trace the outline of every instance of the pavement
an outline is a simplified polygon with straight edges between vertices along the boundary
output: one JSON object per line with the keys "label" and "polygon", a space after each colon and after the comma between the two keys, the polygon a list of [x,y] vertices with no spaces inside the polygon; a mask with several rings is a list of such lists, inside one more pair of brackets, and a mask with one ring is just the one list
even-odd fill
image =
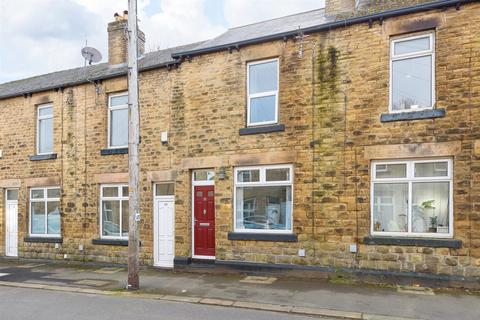
{"label": "pavement", "polygon": [[35,289],[71,294],[93,295],[108,299],[154,300],[158,303],[166,304],[173,303],[181,304],[183,308],[202,308],[211,307],[240,309],[234,312],[254,311],[277,312],[286,315],[319,317],[334,319],[402,320],[409,319],[440,320],[446,319],[478,320],[480,316],[480,295],[467,291],[447,291],[414,286],[407,287],[362,285],[346,282],[342,283],[319,279],[282,278],[277,274],[255,273],[225,273],[212,272],[213,266],[202,266],[206,272],[176,272],[158,269],[144,269],[141,273],[141,290],[134,292],[128,292],[124,290],[127,273],[125,268],[50,263],[34,261],[0,260],[0,296],[7,290],[26,290],[30,293]]}

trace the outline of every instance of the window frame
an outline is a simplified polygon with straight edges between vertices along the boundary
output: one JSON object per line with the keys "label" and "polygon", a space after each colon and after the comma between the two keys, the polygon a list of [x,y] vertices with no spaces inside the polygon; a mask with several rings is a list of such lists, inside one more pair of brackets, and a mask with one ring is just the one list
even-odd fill
{"label": "window frame", "polygon": [[[29,234],[31,237],[46,238],[62,238],[62,230],[61,207],[61,188],[58,186],[49,186],[47,187],[33,187],[29,189]],[[34,202],[39,202],[44,203],[45,209],[45,220],[44,218],[45,233],[40,234],[32,232],[32,220],[33,216],[32,211],[32,203],[36,203]],[[58,200],[59,204],[60,224],[60,234],[49,234],[48,231],[48,209],[47,211],[48,202],[53,202]],[[48,190],[57,189],[60,191],[60,198],[47,198]],[[32,194],[33,190],[43,190],[44,194],[44,197],[40,199],[33,199]]]}
{"label": "window frame", "polygon": [[111,115],[112,111],[126,109],[129,113],[129,103],[116,106],[112,106],[111,99],[116,97],[127,96],[128,99],[128,92],[121,92],[123,93],[112,94],[108,96],[108,113],[107,144],[107,148],[110,149],[116,149],[127,148],[128,146],[128,142],[127,145],[117,146],[112,146],[111,143],[112,131],[111,133],[112,128],[111,123]]}
{"label": "window frame", "polygon": [[[39,155],[49,155],[54,153],[54,123],[53,125],[54,117],[54,107],[52,103],[48,103],[46,104],[38,105],[37,107],[36,132],[36,154]],[[49,152],[40,152],[40,124],[42,120],[49,120],[47,119],[52,119],[52,150]],[[50,108],[53,110],[52,111],[51,115],[47,115],[41,116],[40,114],[40,110],[45,109]]]}
{"label": "window frame", "polygon": [[[454,234],[453,189],[453,158],[434,158],[432,159],[418,159],[396,160],[376,160],[371,162],[370,204],[370,231],[372,236],[396,237],[415,238],[453,238]],[[419,233],[412,232],[412,219],[413,215],[412,204],[413,194],[412,187],[415,182],[449,182],[449,233]],[[374,226],[374,206],[375,202],[374,191],[375,184],[391,184],[393,183],[404,183],[408,184],[408,213],[407,217],[408,225],[407,232],[389,232],[375,231]],[[415,164],[422,163],[439,163],[441,162],[447,162],[447,176],[431,177],[415,177]],[[406,178],[376,178],[376,166],[385,164],[406,164]]]}
{"label": "window frame", "polygon": [[[156,182],[154,183],[153,192],[153,197],[157,199],[166,199],[175,198],[175,182],[173,181],[164,181],[160,182]],[[173,194],[171,195],[157,195],[157,193],[158,187],[161,185],[172,185],[173,187]]]}
{"label": "window frame", "polygon": [[[279,112],[279,102],[280,80],[280,73],[279,58],[273,58],[264,60],[252,61],[247,63],[247,127],[253,127],[274,124],[278,124]],[[270,62],[276,62],[277,66],[276,70],[277,72],[277,90],[273,91],[267,91],[259,93],[250,94],[250,67],[253,66],[268,63]],[[252,123],[250,117],[251,111],[251,100],[255,98],[269,97],[271,96],[275,96],[275,120],[271,121],[255,122]]]}
{"label": "window frame", "polygon": [[[413,35],[412,34],[396,37],[390,39],[390,55],[389,62],[390,66],[389,93],[389,113],[401,113],[416,112],[426,110],[431,110],[435,109],[436,101],[436,73],[435,69],[436,61],[435,57],[436,43],[435,30]],[[429,107],[420,107],[415,109],[401,110],[393,110],[393,65],[395,61],[399,61],[414,58],[426,57],[431,55],[431,73],[432,77],[431,90],[431,97],[432,105]],[[414,53],[395,55],[395,44],[401,42],[423,38],[427,38],[428,36],[430,43],[430,50],[418,51]]]}
{"label": "window frame", "polygon": [[[235,167],[234,170],[233,203],[233,228],[235,233],[278,234],[293,234],[294,224],[293,218],[294,200],[294,168],[293,164],[285,164],[283,165],[272,165],[250,166]],[[271,187],[273,186],[290,186],[291,190],[290,226],[290,230],[279,230],[257,229],[247,229],[237,228],[237,221],[236,217],[237,211],[237,187]],[[289,180],[281,181],[266,181],[266,169],[289,169]],[[259,170],[259,182],[238,182],[238,171],[242,171],[245,170]]]}
{"label": "window frame", "polygon": [[[100,218],[99,216],[100,224],[100,238],[107,240],[128,240],[128,236],[122,236],[123,209],[122,205],[122,201],[129,200],[129,195],[123,197],[123,188],[125,187],[129,188],[128,184],[100,184],[100,193],[99,210]],[[107,236],[103,235],[103,201],[120,201],[119,209],[119,213],[120,217],[119,218],[120,236]],[[118,196],[114,197],[107,197],[103,196],[103,189],[106,187],[115,187],[119,190]]]}

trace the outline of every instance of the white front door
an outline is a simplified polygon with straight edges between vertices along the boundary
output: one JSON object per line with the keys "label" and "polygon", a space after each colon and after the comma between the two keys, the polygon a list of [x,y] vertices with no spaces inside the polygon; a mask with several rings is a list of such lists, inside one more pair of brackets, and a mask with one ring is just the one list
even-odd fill
{"label": "white front door", "polygon": [[155,198],[154,213],[154,265],[160,267],[173,268],[174,264],[174,197],[162,197],[158,198]]}
{"label": "white front door", "polygon": [[6,192],[6,204],[5,208],[6,216],[6,256],[14,257],[18,257],[18,190],[14,189],[7,189]]}

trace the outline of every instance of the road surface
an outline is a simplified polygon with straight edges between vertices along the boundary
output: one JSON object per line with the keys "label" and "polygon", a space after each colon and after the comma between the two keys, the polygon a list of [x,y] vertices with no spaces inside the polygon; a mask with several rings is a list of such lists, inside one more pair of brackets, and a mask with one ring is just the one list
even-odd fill
{"label": "road surface", "polygon": [[90,295],[50,291],[46,290],[0,287],[0,319],[11,320],[97,320],[121,320],[125,319],[132,320],[195,320],[246,320],[250,319],[255,320],[312,320],[313,318],[286,314],[233,308],[201,305],[134,298]]}

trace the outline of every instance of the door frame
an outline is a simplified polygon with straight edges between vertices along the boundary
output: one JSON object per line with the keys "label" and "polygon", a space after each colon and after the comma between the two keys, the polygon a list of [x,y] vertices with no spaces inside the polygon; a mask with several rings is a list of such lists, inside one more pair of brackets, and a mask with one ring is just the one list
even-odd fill
{"label": "door frame", "polygon": [[174,203],[173,204],[173,239],[172,243],[173,247],[172,249],[173,254],[173,258],[175,258],[175,195],[167,196],[156,196],[156,189],[158,184],[167,184],[172,182],[167,182],[163,183],[154,183],[153,190],[153,263],[154,267],[165,268],[174,268],[173,260],[172,262],[172,266],[161,266],[156,264],[158,257],[157,249],[159,244],[158,241],[158,231],[156,227],[157,211],[156,213],[157,205],[156,205],[157,201],[170,202]]}
{"label": "door frame", "polygon": [[[19,232],[18,220],[19,200],[8,200],[8,191],[15,190],[19,193],[19,188],[5,188],[4,191],[4,203],[5,225],[5,243],[4,247],[5,251],[5,256],[7,257],[11,257],[13,258],[18,257],[18,230]],[[17,220],[17,224],[16,222],[17,228],[16,251],[16,255],[8,255],[8,247],[7,249],[9,233],[7,232],[8,220],[9,219],[8,215],[8,206],[9,202],[16,202],[17,210],[16,218]]]}
{"label": "door frame", "polygon": [[[194,194],[196,186],[213,186],[215,192],[215,180],[208,181],[194,181],[194,171],[211,171],[215,173],[215,169],[210,168],[208,169],[197,169],[191,171],[191,241],[192,257],[193,259],[210,260],[214,260],[217,258],[214,256],[209,256],[195,255],[195,219],[194,215],[195,213],[194,203],[195,197],[194,199],[195,194]],[[216,223],[215,228],[216,230]]]}

